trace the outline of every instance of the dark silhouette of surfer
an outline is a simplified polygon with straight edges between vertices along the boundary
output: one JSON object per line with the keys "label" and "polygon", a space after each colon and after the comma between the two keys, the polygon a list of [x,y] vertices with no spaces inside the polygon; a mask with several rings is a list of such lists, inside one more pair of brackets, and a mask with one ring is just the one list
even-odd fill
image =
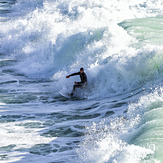
{"label": "dark silhouette of surfer", "polygon": [[87,77],[84,71],[84,68],[80,68],[80,71],[76,73],[74,73],[70,75],[66,76],[66,78],[69,78],[71,76],[80,75],[81,82],[75,82],[75,85],[73,87],[72,93],[69,95],[73,96],[74,93],[76,88],[81,88],[87,85]]}

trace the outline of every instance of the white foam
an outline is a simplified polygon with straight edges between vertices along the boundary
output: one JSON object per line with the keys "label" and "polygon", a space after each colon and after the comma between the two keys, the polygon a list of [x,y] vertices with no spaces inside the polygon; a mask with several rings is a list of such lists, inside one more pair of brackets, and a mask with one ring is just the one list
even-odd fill
{"label": "white foam", "polygon": [[[0,52],[5,54],[6,58],[15,58],[18,62],[12,67],[17,73],[21,73],[31,78],[50,78],[54,80],[54,84],[52,84],[49,91],[58,93],[64,87],[71,88],[75,80],[80,80],[76,77],[65,80],[65,75],[78,71],[81,66],[84,67],[88,77],[90,94],[89,99],[109,97],[132,91],[147,83],[148,86],[152,80],[160,80],[163,76],[158,72],[162,70],[162,65],[163,59],[161,54],[162,46],[154,46],[149,44],[144,47],[137,48],[130,46],[138,41],[121,27],[117,23],[127,19],[141,18],[159,15],[162,15],[162,1],[155,2],[148,0],[140,1],[136,0],[132,1],[125,0],[121,1],[93,0],[88,1],[84,0],[76,1],[64,0],[56,1],[30,0],[28,1],[18,0],[13,8],[13,12],[11,13],[12,19],[5,22],[1,22],[0,34],[1,38]],[[111,119],[106,122],[96,123],[92,126],[88,127],[88,133],[91,135],[86,136],[77,152],[81,161],[86,162],[105,162],[109,160],[113,162],[130,162],[139,161],[144,158],[149,154],[153,154],[154,150],[135,145],[128,144],[134,137],[138,131],[135,126],[140,125],[141,117],[144,112],[149,99],[152,101],[152,95],[148,98],[144,97],[136,104],[129,105],[129,111],[126,116],[129,120],[121,117]],[[49,143],[56,138],[41,137],[38,133],[41,129],[29,129],[29,131],[22,126],[15,126],[19,122],[11,122],[8,124],[1,124],[1,146],[16,143],[17,147],[21,147],[20,141],[25,144],[24,147],[29,148],[34,145],[40,143]],[[55,112],[74,110],[81,107],[79,103],[70,103],[68,107],[66,102],[64,106],[55,108]],[[36,111],[27,104],[26,109],[34,114],[42,112],[54,111],[54,106],[41,108]],[[20,108],[16,104],[14,110],[20,112]],[[101,113],[102,108],[101,106],[94,110]],[[118,111],[124,109],[120,108],[115,115],[121,115],[122,111]],[[31,158],[32,161],[39,158],[37,156]],[[38,85],[33,89],[40,91]],[[34,88],[30,85],[26,89],[32,89]],[[7,81],[8,75],[2,80]],[[29,161],[31,156],[27,156]],[[103,109],[107,110],[104,105]],[[64,126],[67,122],[62,123]],[[93,121],[99,119],[94,118]],[[10,129],[11,133],[7,133]],[[26,123],[26,120],[21,123]]]}
{"label": "white foam", "polygon": [[84,138],[82,143],[80,143],[80,148],[76,150],[79,156],[81,162],[110,162],[119,163],[128,162],[126,163],[132,162],[136,163],[141,161],[144,162],[149,161],[160,162],[162,161],[161,154],[162,148],[160,144],[162,141],[162,108],[163,104],[162,95],[162,87],[158,87],[150,93],[141,96],[137,102],[132,103],[128,105],[128,110],[126,114],[120,114],[119,118],[116,111],[116,118],[111,118],[105,119],[94,122],[89,126],[87,127],[88,133]]}
{"label": "white foam", "polygon": [[[158,47],[154,47],[148,46],[139,50],[130,47],[131,42],[138,41],[132,37],[123,29],[117,25],[117,22],[127,19],[146,17],[147,16],[154,16],[158,13],[159,7],[159,2],[156,4],[150,1],[146,2],[134,1],[89,1],[89,4],[86,0],[78,1],[45,1],[39,0],[34,2],[32,1],[25,2],[20,0],[15,4],[13,15],[16,17],[15,13],[21,11],[26,14],[9,21],[2,24],[1,32],[3,36],[1,47],[1,51],[9,54],[21,62],[14,67],[20,73],[22,73],[30,77],[45,78],[54,76],[55,84],[54,91],[59,92],[62,86],[70,87],[73,83],[73,79],[65,80],[65,76],[78,70],[82,66],[84,66],[87,73],[91,85],[94,85],[93,91],[98,92],[99,96],[106,97],[115,93],[121,93],[131,88],[136,89],[144,80],[144,82],[150,78],[153,72],[153,67],[148,67],[149,59],[149,55],[156,58],[158,51]],[[151,7],[157,9],[156,12],[151,13],[150,11]],[[98,96],[95,92],[95,97]]]}

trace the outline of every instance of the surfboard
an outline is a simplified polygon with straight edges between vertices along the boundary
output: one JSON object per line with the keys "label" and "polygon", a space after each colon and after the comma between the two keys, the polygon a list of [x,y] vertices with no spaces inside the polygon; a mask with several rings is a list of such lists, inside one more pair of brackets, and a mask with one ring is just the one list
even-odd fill
{"label": "surfboard", "polygon": [[72,98],[71,94],[70,96],[69,93],[65,92],[59,92],[61,96],[65,97],[66,98],[70,98],[68,99]]}

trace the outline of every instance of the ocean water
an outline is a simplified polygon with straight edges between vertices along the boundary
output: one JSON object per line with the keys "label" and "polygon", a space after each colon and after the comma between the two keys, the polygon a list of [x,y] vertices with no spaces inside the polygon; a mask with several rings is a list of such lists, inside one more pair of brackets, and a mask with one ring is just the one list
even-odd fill
{"label": "ocean water", "polygon": [[[7,163],[28,163],[32,162],[41,163],[163,163],[163,117],[163,0],[157,0],[79,0],[0,0],[0,162]],[[72,91],[74,81],[80,81],[79,77],[75,76],[68,79],[64,78],[70,74],[79,71],[80,67],[84,67],[88,80],[88,87],[84,90],[77,90],[75,99],[67,99],[63,97],[58,93],[66,89]]]}

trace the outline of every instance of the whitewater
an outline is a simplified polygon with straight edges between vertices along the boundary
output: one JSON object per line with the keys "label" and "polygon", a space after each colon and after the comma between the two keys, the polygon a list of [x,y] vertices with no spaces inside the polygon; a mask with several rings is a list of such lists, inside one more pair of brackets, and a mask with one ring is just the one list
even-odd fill
{"label": "whitewater", "polygon": [[[157,0],[46,0],[0,0],[0,162],[7,163],[28,163],[32,162],[41,163],[163,163],[163,117],[163,0]],[[83,66],[88,79],[88,85],[86,89],[82,90],[76,90],[77,98],[67,99],[61,96],[59,92],[66,90],[72,91],[74,81],[80,81],[79,75],[66,79],[66,76],[79,71]]]}

